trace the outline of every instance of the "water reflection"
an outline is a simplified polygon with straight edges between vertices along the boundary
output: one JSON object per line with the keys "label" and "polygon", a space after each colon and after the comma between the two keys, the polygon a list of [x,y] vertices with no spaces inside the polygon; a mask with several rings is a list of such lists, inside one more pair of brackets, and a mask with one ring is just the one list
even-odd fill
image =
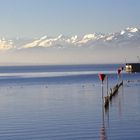
{"label": "water reflection", "polygon": [[107,140],[106,136],[105,127],[103,124],[100,131],[100,140]]}
{"label": "water reflection", "polygon": [[102,104],[102,124],[100,130],[100,140],[107,140],[106,128],[105,117],[107,117],[108,127],[109,125],[109,106],[105,108],[104,107]]}
{"label": "water reflection", "polygon": [[102,121],[99,134],[100,134],[100,140],[107,140],[110,134],[106,133],[109,132],[110,132],[110,113],[112,114],[111,112],[116,108],[118,110],[117,115],[118,113],[118,118],[120,118],[121,119],[123,111],[122,108],[124,104],[124,90],[123,85],[119,90],[117,94],[113,97],[113,101],[110,101],[109,105],[105,107],[104,106],[103,101],[102,104],[102,114],[101,112],[102,116]]}
{"label": "water reflection", "polygon": [[118,106],[119,114],[119,118],[123,117],[122,116],[124,103],[125,99],[124,101],[124,87],[123,85],[120,89],[119,94],[119,99]]}

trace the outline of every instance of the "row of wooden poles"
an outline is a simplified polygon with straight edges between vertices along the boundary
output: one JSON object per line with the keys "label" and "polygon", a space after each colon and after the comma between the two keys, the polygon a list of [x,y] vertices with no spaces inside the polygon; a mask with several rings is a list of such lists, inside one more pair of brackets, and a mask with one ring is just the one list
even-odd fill
{"label": "row of wooden poles", "polygon": [[109,103],[112,99],[112,97],[116,95],[118,93],[118,89],[121,88],[119,87],[123,85],[123,81],[121,81],[121,82],[115,85],[114,87],[110,88],[110,92],[106,94],[108,95],[106,97],[105,95],[103,102],[104,100],[103,104],[104,102],[104,106],[105,108],[108,107]]}
{"label": "row of wooden poles", "polygon": [[113,96],[115,96],[118,92],[119,88],[123,85],[123,81],[120,81],[120,74],[122,70],[120,67],[117,71],[118,77],[119,79],[117,84],[111,88],[110,87],[110,91],[108,91],[108,76],[107,79],[107,94],[104,98],[103,87],[103,82],[106,76],[105,74],[98,74],[99,78],[102,83],[101,85],[102,87],[102,102],[104,107],[107,108],[109,106],[109,102],[111,101]]}
{"label": "row of wooden poles", "polygon": [[[102,83],[101,82],[102,90],[102,126],[100,132],[100,140],[107,140],[106,132],[105,128],[104,111],[107,111],[109,106],[109,104],[111,101],[114,95],[115,96],[118,92],[119,88],[123,85],[123,82],[120,77],[121,70],[124,70],[121,68],[120,67],[117,71],[118,77],[118,81],[116,85],[115,84],[112,88],[111,87],[109,92],[108,87],[108,76],[107,76],[104,74],[98,74],[99,78]],[[106,76],[107,78],[106,77],[107,83],[107,94],[108,95],[104,96],[103,89],[103,83],[105,79]]]}

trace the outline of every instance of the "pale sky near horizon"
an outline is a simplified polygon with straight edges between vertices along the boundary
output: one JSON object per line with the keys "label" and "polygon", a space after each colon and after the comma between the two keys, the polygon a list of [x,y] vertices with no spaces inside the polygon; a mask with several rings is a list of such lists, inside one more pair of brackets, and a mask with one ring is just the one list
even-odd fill
{"label": "pale sky near horizon", "polygon": [[0,3],[0,37],[5,37],[9,38],[18,37],[39,37],[45,35],[52,36],[56,36],[60,34],[69,35],[83,35],[88,33],[99,32],[107,33],[112,32],[118,31],[127,27],[140,27],[140,20],[139,16],[140,10],[140,0],[1,0]]}

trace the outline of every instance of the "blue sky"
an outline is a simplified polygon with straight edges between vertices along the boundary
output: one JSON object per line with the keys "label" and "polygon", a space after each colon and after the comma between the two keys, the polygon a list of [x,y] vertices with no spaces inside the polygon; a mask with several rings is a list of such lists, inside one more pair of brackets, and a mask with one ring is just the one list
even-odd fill
{"label": "blue sky", "polygon": [[139,16],[140,10],[140,0],[1,0],[0,3],[0,37],[5,36],[3,37],[11,38],[19,36],[20,37],[39,37],[45,35],[52,36],[56,36],[60,34],[69,35],[83,35],[89,33],[98,32],[102,32],[106,33],[111,32],[118,31],[129,26],[135,27],[133,26],[140,27],[140,20]]}

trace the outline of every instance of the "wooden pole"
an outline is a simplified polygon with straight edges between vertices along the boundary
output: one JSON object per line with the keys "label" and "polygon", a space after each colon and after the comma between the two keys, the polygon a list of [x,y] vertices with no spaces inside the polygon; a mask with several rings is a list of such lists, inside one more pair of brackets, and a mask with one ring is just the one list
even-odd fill
{"label": "wooden pole", "polygon": [[103,101],[104,96],[103,91],[103,80],[102,82],[102,86],[101,84],[102,90],[102,103]]}
{"label": "wooden pole", "polygon": [[107,98],[108,96],[108,75],[107,77]]}

